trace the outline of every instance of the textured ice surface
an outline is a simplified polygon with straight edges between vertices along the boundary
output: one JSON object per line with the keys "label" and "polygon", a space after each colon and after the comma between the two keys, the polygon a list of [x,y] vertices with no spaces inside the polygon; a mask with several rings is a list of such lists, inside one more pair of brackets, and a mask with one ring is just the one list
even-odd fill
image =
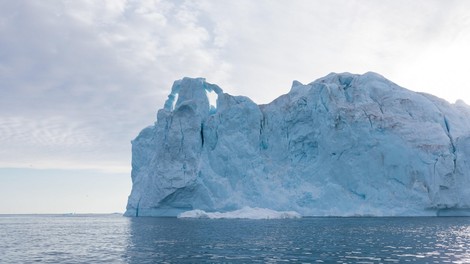
{"label": "textured ice surface", "polygon": [[[296,211],[305,216],[357,216],[366,215],[385,216],[459,214],[470,208],[470,107],[461,101],[452,104],[431,95],[413,92],[403,88],[375,73],[359,75],[346,73],[332,74],[305,85],[295,81],[290,92],[265,105],[258,105],[246,97],[226,94],[217,86],[200,79],[185,78],[175,82],[163,109],[159,110],[155,124],[144,129],[132,143],[132,191],[128,201],[126,216],[175,216],[182,212],[198,209],[208,212],[226,212],[248,207],[268,208],[279,211]],[[211,107],[208,94],[216,95],[216,105]]]}
{"label": "textured ice surface", "polygon": [[262,208],[257,208],[245,207],[238,210],[227,212],[207,212],[198,209],[184,212],[178,215],[178,218],[198,218],[221,219],[286,219],[301,218],[301,215],[299,213],[292,211],[275,211],[270,209]]}

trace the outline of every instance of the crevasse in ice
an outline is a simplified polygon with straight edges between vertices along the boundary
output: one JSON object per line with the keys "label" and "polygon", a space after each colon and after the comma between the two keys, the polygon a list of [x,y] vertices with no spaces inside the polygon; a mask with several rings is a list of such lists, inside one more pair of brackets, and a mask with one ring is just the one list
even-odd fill
{"label": "crevasse in ice", "polygon": [[[156,123],[144,129],[132,143],[132,191],[128,201],[126,216],[175,216],[183,212],[197,209],[209,212],[227,212],[249,207],[283,211],[295,211],[305,216],[399,216],[468,214],[470,206],[470,107],[461,101],[452,104],[428,94],[418,93],[405,89],[375,73],[370,72],[362,75],[346,73],[333,73],[306,85],[294,81],[290,92],[265,105],[258,105],[246,97],[229,95],[217,86],[206,82],[203,78],[185,78],[175,82],[163,109],[159,110]],[[217,95],[216,106],[211,106],[208,96],[209,92]]]}

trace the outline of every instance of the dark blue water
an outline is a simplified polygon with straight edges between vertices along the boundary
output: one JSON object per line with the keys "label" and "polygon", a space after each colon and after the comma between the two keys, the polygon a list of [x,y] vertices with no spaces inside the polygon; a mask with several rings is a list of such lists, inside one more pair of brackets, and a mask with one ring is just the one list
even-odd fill
{"label": "dark blue water", "polygon": [[230,220],[151,218],[127,218],[116,216],[0,216],[0,263],[199,263],[245,263],[249,262],[272,263],[323,263],[401,263],[405,262],[422,263],[470,263],[470,218],[309,218],[286,220]]}

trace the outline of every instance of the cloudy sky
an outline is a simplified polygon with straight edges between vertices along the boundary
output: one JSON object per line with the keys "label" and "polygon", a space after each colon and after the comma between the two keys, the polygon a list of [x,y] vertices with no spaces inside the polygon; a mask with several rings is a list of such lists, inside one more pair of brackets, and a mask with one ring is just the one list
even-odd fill
{"label": "cloudy sky", "polygon": [[123,212],[130,189],[130,142],[141,129],[155,122],[156,112],[163,104],[174,80],[184,77],[205,77],[209,82],[218,84],[228,93],[248,96],[258,103],[266,103],[289,91],[293,79],[308,83],[331,72],[363,73],[373,70],[402,86],[412,90],[431,93],[452,102],[459,98],[470,103],[470,85],[468,81],[470,63],[470,1],[394,0],[294,0],[290,1],[272,0],[200,0],[196,1],[134,0],[66,0],[60,1],[18,0],[0,0],[0,213]]}

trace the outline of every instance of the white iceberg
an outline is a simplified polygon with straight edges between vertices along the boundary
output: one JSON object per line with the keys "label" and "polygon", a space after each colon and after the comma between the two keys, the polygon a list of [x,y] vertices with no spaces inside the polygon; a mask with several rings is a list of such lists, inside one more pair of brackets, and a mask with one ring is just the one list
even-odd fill
{"label": "white iceberg", "polygon": [[[144,129],[132,143],[132,191],[128,201],[126,216],[176,216],[182,212],[198,209],[208,212],[224,212],[248,206],[254,208],[268,208],[278,211],[295,211],[305,216],[406,216],[466,213],[470,205],[470,107],[461,101],[452,104],[428,94],[418,93],[405,89],[375,73],[362,74],[334,73],[308,84],[294,82],[290,92],[265,105],[257,105],[247,97],[230,95],[201,78],[185,78],[175,82],[163,109],[159,110],[156,123]],[[216,95],[216,106],[211,106],[208,94]]]}

